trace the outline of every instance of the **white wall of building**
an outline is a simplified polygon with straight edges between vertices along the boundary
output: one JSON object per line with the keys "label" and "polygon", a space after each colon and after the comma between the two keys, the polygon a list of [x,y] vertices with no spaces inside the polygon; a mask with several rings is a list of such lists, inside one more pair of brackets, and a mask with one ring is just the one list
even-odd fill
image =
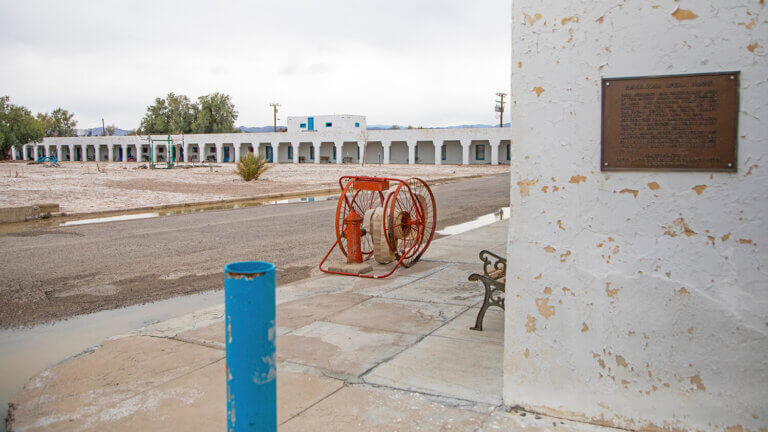
{"label": "white wall of building", "polygon": [[[260,152],[264,153],[267,146],[271,146],[275,155],[279,155],[278,163],[291,163],[300,160],[292,157],[302,143],[300,156],[305,156],[304,163],[332,162],[340,163],[345,161],[341,157],[333,158],[333,148],[339,154],[343,152],[351,163],[359,163],[356,146],[365,143],[381,143],[382,163],[417,163],[416,146],[432,149],[449,143],[449,158],[447,164],[493,163],[492,147],[497,153],[503,142],[509,142],[510,128],[403,129],[399,130],[363,130],[364,116],[348,116],[353,120],[360,120],[353,117],[362,117],[361,128],[346,129],[333,127],[326,130],[286,132],[219,134],[193,134],[172,136],[175,145],[179,148],[186,148],[183,160],[187,162],[186,153],[190,154],[194,160],[198,161],[199,148],[204,148],[204,157],[223,163],[228,153],[228,162],[233,162],[258,142]],[[141,161],[146,162],[150,156],[146,137],[134,136],[106,136],[102,137],[68,137],[44,138],[43,143],[25,145],[21,151],[24,159],[33,159],[36,151],[43,156],[47,148],[55,155],[60,147],[72,148],[74,160],[87,149],[89,160],[94,160],[97,146],[101,149],[100,155],[104,160],[108,159],[108,148],[113,147],[113,155],[120,154],[123,148],[131,148],[130,155],[134,155],[134,147],[138,145],[142,150]],[[474,149],[473,142],[486,143],[486,159],[482,161],[475,160],[475,150],[469,151],[470,145]],[[419,154],[422,163],[443,163],[442,159],[432,154]],[[319,148],[321,159],[309,157],[309,146]],[[158,144],[158,154],[165,154],[165,146]],[[291,143],[294,147],[289,158],[288,147]],[[278,152],[278,143],[282,143]],[[457,151],[456,143],[460,144]]]}
{"label": "white wall of building", "polygon": [[[294,132],[304,132],[312,130],[319,132],[341,131],[347,133],[361,132],[366,130],[366,117],[359,115],[338,114],[338,115],[300,116],[289,116],[287,123],[287,131],[291,133]],[[314,129],[309,129],[311,125]]]}
{"label": "white wall of building", "polygon": [[[508,252],[503,402],[548,414],[633,429],[765,431],[768,426],[768,162],[768,7],[758,0],[621,2],[610,0],[553,1],[519,0],[512,1],[512,122],[511,213]],[[738,159],[738,173],[649,171],[600,172],[601,78],[727,71],[741,71]]]}

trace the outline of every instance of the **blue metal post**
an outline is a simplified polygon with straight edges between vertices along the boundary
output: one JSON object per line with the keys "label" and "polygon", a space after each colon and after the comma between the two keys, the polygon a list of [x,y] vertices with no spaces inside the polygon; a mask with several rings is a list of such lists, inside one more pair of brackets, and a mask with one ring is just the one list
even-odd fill
{"label": "blue metal post", "polygon": [[231,262],[226,265],[224,279],[225,294],[227,387],[227,420],[229,432],[250,431],[277,432],[276,383],[275,341],[275,266],[270,262]]}

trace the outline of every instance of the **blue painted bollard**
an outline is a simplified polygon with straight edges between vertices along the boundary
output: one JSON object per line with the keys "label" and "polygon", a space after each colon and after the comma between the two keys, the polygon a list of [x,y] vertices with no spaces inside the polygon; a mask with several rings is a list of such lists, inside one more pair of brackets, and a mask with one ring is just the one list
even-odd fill
{"label": "blue painted bollard", "polygon": [[224,284],[225,292],[227,388],[227,414],[228,432],[250,431],[266,431],[273,432],[277,430],[275,344],[275,264],[264,262],[237,262],[225,265]]}

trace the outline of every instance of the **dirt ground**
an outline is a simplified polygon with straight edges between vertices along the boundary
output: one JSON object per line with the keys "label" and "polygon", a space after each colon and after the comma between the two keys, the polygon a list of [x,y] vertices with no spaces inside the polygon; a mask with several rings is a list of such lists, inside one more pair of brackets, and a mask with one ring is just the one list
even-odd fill
{"label": "dirt ground", "polygon": [[138,168],[143,163],[101,162],[62,162],[59,167],[48,167],[20,162],[0,162],[0,208],[45,203],[58,203],[62,212],[70,213],[93,212],[237,198],[246,198],[269,193],[296,192],[335,186],[341,175],[382,176],[404,178],[416,176],[426,180],[447,177],[464,177],[509,172],[509,166],[473,165],[467,166],[445,165],[347,165],[284,164],[274,165],[257,181],[246,183],[234,173],[234,164],[217,164],[165,170],[152,170]]}

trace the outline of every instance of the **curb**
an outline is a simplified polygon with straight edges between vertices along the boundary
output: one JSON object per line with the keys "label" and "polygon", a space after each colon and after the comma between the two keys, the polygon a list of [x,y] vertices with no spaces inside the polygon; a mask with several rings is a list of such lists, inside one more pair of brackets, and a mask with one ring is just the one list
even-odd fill
{"label": "curb", "polygon": [[[257,201],[285,198],[297,198],[315,195],[329,195],[340,192],[336,187],[316,189],[257,195],[249,197],[241,197],[207,201],[199,201],[151,206],[137,207],[121,209],[105,210],[90,212],[77,212],[71,213],[65,212],[51,213],[50,219],[57,218],[78,218],[95,217],[136,213],[140,212],[181,209],[193,207],[210,206],[223,206],[231,204],[246,203],[251,203]],[[497,174],[473,174],[473,175],[454,177],[443,177],[427,180],[425,180],[427,184],[432,185],[449,182],[483,177]]]}

